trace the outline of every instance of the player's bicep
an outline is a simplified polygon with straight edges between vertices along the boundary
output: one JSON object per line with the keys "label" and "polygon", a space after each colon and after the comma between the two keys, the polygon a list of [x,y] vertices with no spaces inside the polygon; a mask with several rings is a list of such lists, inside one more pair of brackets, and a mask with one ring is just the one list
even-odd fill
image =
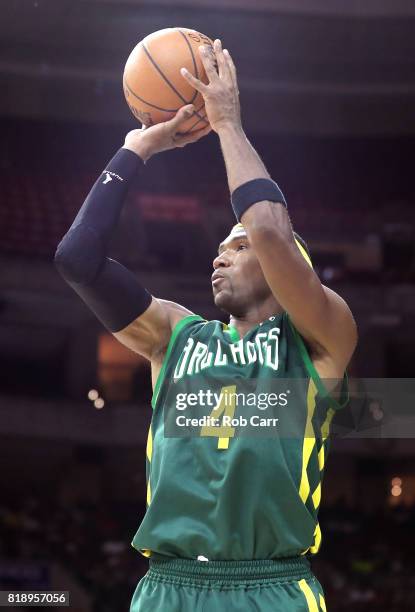
{"label": "player's bicep", "polygon": [[314,349],[314,352],[321,354],[326,353],[340,366],[346,365],[352,354],[356,344],[357,335],[355,323],[349,308],[342,298],[322,284],[317,274],[310,266],[296,245],[293,236],[288,239],[271,228],[260,232],[252,232],[249,238],[259,260],[265,278],[276,299],[289,316],[296,328]]}
{"label": "player's bicep", "polygon": [[152,300],[150,306],[139,316],[123,329],[112,334],[125,346],[151,360],[156,355],[163,352],[168,345],[172,331],[177,322],[183,318],[193,313],[182,306],[178,304],[152,296]]}
{"label": "player's bicep", "polygon": [[312,310],[306,317],[293,313],[289,314],[295,327],[314,350],[317,355],[327,354],[339,367],[342,372],[346,367],[354,351],[357,340],[357,327],[352,314],[346,302],[335,292],[322,284],[324,296],[320,303],[320,309]]}

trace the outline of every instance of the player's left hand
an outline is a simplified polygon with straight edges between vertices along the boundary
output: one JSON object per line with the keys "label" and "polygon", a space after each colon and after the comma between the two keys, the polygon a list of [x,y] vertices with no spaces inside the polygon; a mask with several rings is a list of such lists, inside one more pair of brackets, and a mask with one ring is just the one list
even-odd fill
{"label": "player's left hand", "polygon": [[[209,82],[205,84],[191,74],[185,68],[181,68],[181,73],[188,83],[203,95],[208,120],[213,130],[218,133],[222,127],[230,126],[241,127],[239,95],[235,65],[228,51],[222,49],[221,40],[215,39],[213,49],[206,45],[199,47],[199,51]],[[216,71],[215,61],[217,65]]]}

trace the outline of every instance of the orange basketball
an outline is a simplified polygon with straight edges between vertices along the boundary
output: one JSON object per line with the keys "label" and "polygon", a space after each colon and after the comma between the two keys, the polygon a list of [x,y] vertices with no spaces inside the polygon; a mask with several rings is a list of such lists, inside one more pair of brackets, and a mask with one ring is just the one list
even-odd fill
{"label": "orange basketball", "polygon": [[207,84],[208,80],[197,48],[203,44],[213,47],[212,40],[203,34],[191,29],[176,27],[157,31],[144,38],[132,51],[126,63],[123,76],[123,89],[128,106],[136,118],[142,123],[149,126],[171,119],[181,107],[187,104],[193,104],[196,112],[182,125],[181,134],[205,128],[208,124],[202,95],[188,84],[180,73],[180,68],[184,67],[197,78]]}

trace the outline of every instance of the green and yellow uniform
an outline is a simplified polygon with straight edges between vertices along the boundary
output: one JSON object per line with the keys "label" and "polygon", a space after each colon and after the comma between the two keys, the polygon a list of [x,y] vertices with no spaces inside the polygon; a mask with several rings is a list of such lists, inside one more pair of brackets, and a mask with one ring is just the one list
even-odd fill
{"label": "green and yellow uniform", "polygon": [[[182,319],[173,331],[155,388],[152,402],[153,412],[147,443],[147,512],[131,544],[149,559],[150,569],[138,585],[132,600],[131,611],[154,610],[169,612],[228,610],[295,611],[325,611],[323,590],[310,569],[309,557],[317,553],[321,542],[321,533],[317,516],[321,498],[321,488],[329,441],[329,427],[336,410],[341,407],[327,392],[310,359],[306,346],[285,312],[271,317],[253,328],[241,340],[236,329],[217,321],[207,321],[196,315]],[[245,379],[273,383],[280,379],[305,380],[304,393],[297,393],[288,406],[295,416],[297,434],[286,437],[237,437],[232,428],[200,427],[198,437],[166,437],[165,432],[166,411],[173,413],[176,409],[171,400],[176,385],[186,384],[186,390],[198,391],[202,380],[207,380],[210,388],[223,390],[223,379],[234,381],[234,392]],[[216,414],[227,412],[217,405]],[[236,416],[237,410],[234,405],[231,412]]]}

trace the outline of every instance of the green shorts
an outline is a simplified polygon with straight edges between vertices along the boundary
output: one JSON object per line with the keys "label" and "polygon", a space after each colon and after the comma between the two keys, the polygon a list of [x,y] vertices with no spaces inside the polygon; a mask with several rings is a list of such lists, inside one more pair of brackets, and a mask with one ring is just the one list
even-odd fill
{"label": "green shorts", "polygon": [[158,555],[156,559],[150,559],[149,570],[137,585],[131,603],[130,612],[247,612],[327,612],[322,587],[311,571],[309,561],[304,557],[296,557],[272,560],[234,561],[200,561],[189,559],[162,557]]}

